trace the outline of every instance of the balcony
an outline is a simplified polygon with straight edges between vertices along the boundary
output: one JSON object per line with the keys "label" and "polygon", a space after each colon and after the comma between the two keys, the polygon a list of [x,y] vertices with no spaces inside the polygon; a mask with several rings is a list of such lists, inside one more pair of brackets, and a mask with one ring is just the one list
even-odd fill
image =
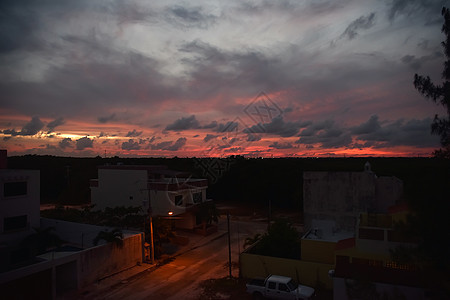
{"label": "balcony", "polygon": [[166,179],[152,180],[148,181],[147,186],[149,190],[166,191],[176,191],[201,188],[205,187],[205,189],[208,185],[207,179],[186,179],[182,178],[177,180],[171,179]]}

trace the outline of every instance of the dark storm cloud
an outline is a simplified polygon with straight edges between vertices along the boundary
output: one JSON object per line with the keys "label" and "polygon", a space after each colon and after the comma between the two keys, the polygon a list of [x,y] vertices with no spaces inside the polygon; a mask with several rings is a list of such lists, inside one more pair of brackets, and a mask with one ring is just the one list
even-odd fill
{"label": "dark storm cloud", "polygon": [[140,150],[141,148],[140,144],[139,143],[134,141],[133,139],[129,139],[127,142],[123,142],[121,146],[122,150]]}
{"label": "dark storm cloud", "polygon": [[350,146],[352,142],[352,138],[350,133],[345,129],[341,128],[332,120],[327,120],[317,123],[313,123],[300,133],[300,138],[294,143],[309,145],[318,143],[327,148],[335,148],[346,147]]}
{"label": "dark storm cloud", "polygon": [[249,142],[253,142],[258,141],[262,139],[261,135],[258,135],[250,133],[247,136],[247,141]]}
{"label": "dark storm cloud", "polygon": [[444,56],[443,55],[441,51],[435,51],[435,52],[429,55],[425,55],[417,58],[413,55],[406,55],[401,58],[402,63],[406,64],[412,69],[415,71],[419,70],[422,66],[423,65],[432,60],[436,59],[440,59]]}
{"label": "dark storm cloud", "polygon": [[239,129],[239,123],[234,121],[230,121],[226,123],[219,123],[214,130],[216,132],[231,132],[235,131]]}
{"label": "dark storm cloud", "polygon": [[218,135],[207,134],[204,138],[203,140],[204,142],[208,142],[213,139],[218,137]]}
{"label": "dark storm cloud", "polygon": [[60,1],[56,0],[42,1],[14,1],[4,0],[0,2],[0,10],[1,14],[0,23],[0,53],[8,53],[15,50],[38,51],[48,49],[54,45],[48,44],[39,40],[40,36],[39,31],[46,29],[47,24],[43,16],[47,14],[55,16],[66,16],[71,13],[80,15],[87,12],[93,12],[108,13],[118,18],[119,23],[142,21],[148,22],[150,18],[154,13],[145,8],[141,7],[134,3],[128,3],[125,5],[121,1],[117,1],[110,3],[94,3],[91,1],[78,0],[80,1]]}
{"label": "dark storm cloud", "polygon": [[187,139],[185,138],[179,138],[178,140],[174,142],[170,141],[167,141],[159,143],[155,145],[150,145],[150,148],[153,150],[159,150],[176,151],[180,150],[186,143]]}
{"label": "dark storm cloud", "polygon": [[394,121],[386,121],[380,122],[378,115],[372,115],[368,120],[356,126],[347,128],[341,127],[333,121],[329,120],[313,123],[300,133],[300,138],[294,143],[307,145],[320,144],[326,148],[337,148],[341,147],[354,148],[361,148],[365,147],[382,148],[398,146],[433,147],[438,146],[438,137],[430,135],[430,129],[431,119],[427,118],[420,120],[413,119],[408,121],[401,119]]}
{"label": "dark storm cloud", "polygon": [[168,147],[168,149],[166,150],[173,151],[177,151],[181,149],[186,143],[187,139],[185,138],[179,138],[172,146]]}
{"label": "dark storm cloud", "polygon": [[300,134],[300,136],[311,136],[315,135],[318,131],[332,128],[334,124],[334,121],[332,120],[324,120],[326,121],[322,121],[314,123],[309,124]]}
{"label": "dark storm cloud", "polygon": [[372,115],[368,121],[361,124],[351,129],[352,133],[357,134],[368,134],[374,132],[375,132],[381,128],[381,126],[378,120],[378,116],[376,115]]}
{"label": "dark storm cloud", "polygon": [[218,126],[218,122],[216,121],[212,121],[212,122],[206,125],[202,126],[203,129],[212,129]]}
{"label": "dark storm cloud", "polygon": [[173,123],[166,126],[165,130],[177,131],[181,131],[191,129],[196,129],[200,127],[195,115],[191,115],[191,116],[185,118],[185,117],[178,119]]}
{"label": "dark storm cloud", "polygon": [[296,9],[296,5],[299,4],[294,1],[283,0],[281,1],[261,1],[257,2],[243,1],[239,2],[239,5],[233,10],[234,14],[239,13],[237,14],[242,14],[247,16],[250,14],[260,14],[264,12],[268,12],[273,13],[277,11],[282,13],[291,12]]}
{"label": "dark storm cloud", "polygon": [[[51,66],[46,72],[43,80],[38,82],[28,81],[0,82],[0,91],[5,97],[3,107],[20,111],[25,114],[31,114],[38,113],[42,115],[48,114],[49,111],[68,113],[72,116],[87,118],[92,114],[97,114],[106,108],[111,111],[124,111],[123,106],[125,102],[128,107],[153,105],[154,109],[158,109],[167,98],[176,98],[179,88],[171,87],[171,79],[159,73],[159,63],[155,60],[133,52],[123,53],[113,52],[114,62],[102,62],[95,59],[88,64],[72,63]],[[125,119],[116,113],[99,117],[98,122],[103,123]],[[82,50],[90,53],[103,53],[95,50]],[[29,101],[29,99],[39,99],[39,101]],[[69,50],[71,45],[67,45]]]}
{"label": "dark storm cloud", "polygon": [[272,119],[270,123],[259,124],[251,126],[249,129],[244,130],[244,132],[251,133],[251,132],[258,133],[266,133],[278,135],[282,137],[288,137],[296,135],[301,128],[308,126],[312,122],[285,122],[281,115]]}
{"label": "dark storm cloud", "polygon": [[366,16],[362,16],[352,22],[345,30],[342,34],[341,37],[346,37],[350,40],[354,39],[358,34],[358,31],[370,29],[375,23],[374,22],[375,17],[375,13],[372,13]]}
{"label": "dark storm cloud", "polygon": [[63,149],[70,147],[73,147],[73,143],[71,138],[65,138],[61,140],[58,145],[59,145],[60,148]]}
{"label": "dark storm cloud", "polygon": [[136,129],[133,129],[133,131],[129,131],[126,135],[126,137],[136,137],[140,136],[143,132],[141,131],[137,132],[139,131],[136,131]]}
{"label": "dark storm cloud", "polygon": [[29,122],[25,124],[20,132],[19,132],[14,129],[6,129],[1,132],[4,134],[8,134],[12,136],[31,136],[36,134],[44,127],[44,123],[41,121],[39,117],[35,116],[29,121]]}
{"label": "dark storm cloud", "polygon": [[436,20],[436,14],[440,12],[442,8],[446,4],[446,0],[388,0],[389,8],[387,12],[388,18],[391,21],[402,15],[409,17],[416,14],[426,21],[423,22],[424,25],[433,23],[433,20]]}
{"label": "dark storm cloud", "polygon": [[293,148],[293,145],[291,143],[285,142],[275,142],[271,144],[270,143],[269,147],[277,149],[289,149]]}
{"label": "dark storm cloud", "polygon": [[93,148],[93,140],[87,137],[83,137],[77,140],[76,141],[76,149],[79,150],[83,150],[87,148]]}
{"label": "dark storm cloud", "polygon": [[112,115],[102,117],[98,117],[98,121],[101,123],[107,123],[116,119],[116,114],[114,113],[110,114]]}
{"label": "dark storm cloud", "polygon": [[[279,57],[269,56],[256,50],[242,50],[228,51],[213,46],[199,40],[195,40],[180,47],[179,51],[190,55],[182,60],[184,63],[192,67],[190,74],[192,81],[192,94],[202,98],[208,98],[213,94],[222,93],[225,95],[230,95],[230,87],[233,91],[238,90],[245,93],[248,90],[252,93],[247,96],[253,95],[257,89],[278,90],[291,85],[293,78],[290,78],[292,70],[281,61]],[[297,56],[297,60],[301,58]]]}
{"label": "dark storm cloud", "polygon": [[56,127],[61,125],[65,124],[65,122],[64,118],[60,117],[52,121],[47,124],[47,129],[48,127],[49,131],[48,133],[53,132]]}
{"label": "dark storm cloud", "polygon": [[174,25],[183,29],[193,27],[204,29],[206,29],[211,26],[215,23],[217,18],[213,15],[204,12],[202,7],[188,7],[177,5],[167,9],[167,21],[172,25]]}
{"label": "dark storm cloud", "polygon": [[35,116],[35,117],[31,118],[33,119],[23,127],[20,133],[20,135],[34,135],[38,133],[44,126],[44,123],[39,119],[40,118]]}
{"label": "dark storm cloud", "polygon": [[357,140],[373,143],[377,147],[407,146],[426,147],[436,147],[438,144],[438,137],[431,135],[431,125],[432,121],[431,118],[426,118],[422,120],[413,119],[408,121],[402,120],[402,119],[387,123],[383,127],[379,124],[377,116],[372,116],[370,120],[362,125],[372,122],[373,124],[369,130],[357,132],[354,128],[352,131],[357,134]]}
{"label": "dark storm cloud", "polygon": [[22,6],[29,1],[12,1],[5,0],[0,2],[0,10],[1,14],[0,21],[0,53],[9,53],[18,49],[35,50],[39,48],[39,43],[36,39],[35,32],[39,29],[40,25],[37,15],[30,10]]}

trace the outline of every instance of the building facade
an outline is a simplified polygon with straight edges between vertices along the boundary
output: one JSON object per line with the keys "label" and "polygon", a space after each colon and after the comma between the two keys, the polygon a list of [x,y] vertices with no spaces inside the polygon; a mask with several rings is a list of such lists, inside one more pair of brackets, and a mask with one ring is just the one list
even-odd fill
{"label": "building facade", "polygon": [[323,220],[334,221],[336,225],[336,230],[354,231],[358,217],[361,212],[374,213],[382,213],[387,211],[388,207],[396,204],[401,198],[403,191],[403,184],[401,180],[393,176],[387,177],[378,177],[370,169],[370,164],[366,163],[364,171],[360,172],[303,172],[303,196],[304,218],[305,228],[312,228],[312,224],[313,220]]}
{"label": "building facade", "polygon": [[91,203],[94,204],[96,209],[103,209],[107,207],[127,206],[142,207],[146,213],[150,209],[153,216],[173,217],[178,228],[192,229],[201,222],[196,216],[196,212],[198,205],[209,201],[206,197],[206,192],[208,184],[207,179],[199,179],[191,178],[187,173],[170,170],[165,166],[145,166],[115,165],[113,166],[102,166],[98,168],[98,179],[91,180]]}
{"label": "building facade", "polygon": [[22,239],[31,233],[32,229],[40,226],[40,216],[39,212],[40,202],[40,172],[37,170],[16,170],[4,169],[0,171],[0,244],[7,243]]}

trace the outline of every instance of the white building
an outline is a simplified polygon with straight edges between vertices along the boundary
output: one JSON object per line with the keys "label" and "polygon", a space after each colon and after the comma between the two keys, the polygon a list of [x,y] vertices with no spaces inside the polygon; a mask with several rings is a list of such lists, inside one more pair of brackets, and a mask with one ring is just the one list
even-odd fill
{"label": "white building", "polygon": [[[5,150],[0,150],[0,289],[2,299],[51,299],[62,298],[64,293],[83,287],[109,275],[131,267],[143,261],[143,233],[128,231],[124,231],[123,247],[119,248],[101,241],[99,246],[93,246],[93,240],[100,231],[111,230],[111,228],[40,218],[40,170],[23,170],[7,169],[7,154]],[[30,252],[29,245],[22,243],[26,237],[34,233],[34,228],[46,229],[52,227],[64,243],[62,247],[52,249],[36,257]]]}
{"label": "white building", "polygon": [[37,170],[22,170],[0,169],[0,270],[8,269],[17,260],[21,257],[20,248],[17,247],[22,240],[33,232],[33,228],[40,228],[40,172]]}
{"label": "white building", "polygon": [[196,218],[195,213],[198,204],[206,202],[207,179],[191,179],[187,173],[170,170],[165,166],[151,165],[111,165],[98,167],[98,179],[91,180],[91,203],[94,204],[96,209],[103,209],[107,207],[127,206],[142,207],[146,212],[150,205],[152,216],[177,216],[176,226],[180,228],[192,229],[201,222]]}

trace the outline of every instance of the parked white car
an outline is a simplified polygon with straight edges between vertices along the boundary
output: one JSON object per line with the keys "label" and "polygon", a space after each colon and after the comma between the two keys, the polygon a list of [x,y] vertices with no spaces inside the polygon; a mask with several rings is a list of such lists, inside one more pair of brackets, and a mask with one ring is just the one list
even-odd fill
{"label": "parked white car", "polygon": [[255,299],[261,299],[265,297],[273,299],[294,299],[296,300],[300,299],[305,300],[311,299],[315,294],[314,288],[302,285],[295,284],[292,278],[283,276],[275,275],[271,275],[264,279],[254,279],[249,282],[246,286],[248,293],[252,294]]}

